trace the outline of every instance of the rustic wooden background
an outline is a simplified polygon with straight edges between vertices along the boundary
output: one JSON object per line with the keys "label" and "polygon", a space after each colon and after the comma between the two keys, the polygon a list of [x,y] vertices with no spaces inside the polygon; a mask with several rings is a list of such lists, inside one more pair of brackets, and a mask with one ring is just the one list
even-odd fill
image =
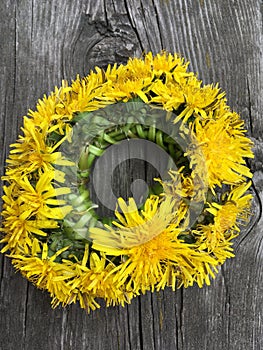
{"label": "rustic wooden background", "polygon": [[6,0],[0,2],[0,72],[0,148],[1,176],[4,170],[4,161],[9,151],[8,145],[15,141],[24,116],[29,108],[34,108],[36,101],[51,90],[65,78],[70,80],[78,74],[85,75],[96,65],[104,66],[108,63],[125,62],[129,56],[139,55],[145,51],[151,50],[155,53],[163,49],[173,52],[179,52],[191,61],[190,69],[196,71],[205,83],[218,82],[227,93],[229,104],[245,118],[248,131],[255,143],[255,159],[250,164],[254,172],[254,214],[248,226],[236,241],[236,258],[226,263],[211,286],[200,289],[196,287],[174,293],[168,289],[163,292],[150,294],[134,299],[131,305],[125,307],[103,308],[88,315],[75,304],[67,308],[50,309],[50,296],[30,285],[14,270],[8,258],[0,254],[0,349],[7,350],[108,349],[133,350],[140,349],[189,350],[196,349],[263,350],[262,318],[263,298],[263,251],[261,205],[263,198],[263,161],[262,115],[263,107],[262,14],[263,0],[74,0],[39,1],[35,0]]}

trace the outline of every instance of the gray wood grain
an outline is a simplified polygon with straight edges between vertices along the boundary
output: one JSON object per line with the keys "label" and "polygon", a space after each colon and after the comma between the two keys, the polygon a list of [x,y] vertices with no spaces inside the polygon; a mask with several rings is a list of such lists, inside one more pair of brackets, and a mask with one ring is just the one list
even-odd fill
{"label": "gray wood grain", "polygon": [[15,141],[24,116],[29,108],[34,108],[36,101],[60,83],[61,79],[74,79],[77,73],[83,76],[96,65],[105,66],[109,63],[126,61],[129,56],[138,56],[144,51],[151,50],[155,53],[163,49],[173,52],[179,52],[191,62],[190,69],[199,72],[199,76],[205,83],[216,82],[226,91],[230,106],[242,115],[245,120],[250,135],[255,142],[255,159],[249,163],[254,172],[254,214],[248,227],[244,229],[236,242],[236,257],[226,263],[211,286],[201,289],[195,287],[173,293],[169,288],[163,292],[145,295],[133,300],[131,305],[123,307],[103,308],[88,315],[75,304],[67,308],[50,309],[50,297],[26,282],[19,274],[15,274],[8,258],[0,256],[0,349],[6,350],[21,349],[63,349],[116,349],[127,350],[144,349],[187,350],[198,349],[259,350],[263,348],[262,323],[263,287],[262,281],[263,267],[262,213],[261,208],[263,196],[263,124],[262,120],[263,100],[263,65],[262,0],[151,0],[147,1],[133,0],[65,1],[7,0],[0,3],[0,73],[0,150],[1,176],[4,170],[4,161],[9,151],[8,145]]}

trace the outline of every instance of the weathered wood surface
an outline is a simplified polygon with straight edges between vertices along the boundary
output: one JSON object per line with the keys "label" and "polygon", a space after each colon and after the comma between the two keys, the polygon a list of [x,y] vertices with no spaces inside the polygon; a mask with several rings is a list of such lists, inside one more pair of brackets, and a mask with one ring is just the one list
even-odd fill
{"label": "weathered wood surface", "polygon": [[262,0],[152,0],[147,1],[133,0],[83,0],[67,1],[5,0],[0,3],[1,62],[0,99],[0,158],[2,175],[9,144],[14,142],[28,108],[34,108],[36,100],[59,84],[63,78],[72,79],[78,74],[85,75],[96,65],[104,66],[109,62],[125,62],[129,56],[139,55],[144,51],[151,50],[155,53],[163,49],[173,52],[179,52],[191,61],[190,69],[196,71],[205,83],[218,82],[227,93],[229,104],[245,118],[249,133],[255,142],[255,159],[250,164],[254,172],[254,215],[249,225],[236,241],[236,257],[225,264],[210,287],[182,289],[174,293],[168,289],[163,292],[146,295],[133,300],[131,305],[125,307],[103,308],[88,315],[76,305],[63,309],[51,310],[49,296],[29,284],[19,274],[15,274],[9,259],[0,255],[0,349],[6,350],[21,349],[64,349],[132,349],[161,349],[170,350],[214,349],[263,350],[263,309],[263,251],[261,205],[263,197],[263,136],[262,112],[263,108],[262,13]]}

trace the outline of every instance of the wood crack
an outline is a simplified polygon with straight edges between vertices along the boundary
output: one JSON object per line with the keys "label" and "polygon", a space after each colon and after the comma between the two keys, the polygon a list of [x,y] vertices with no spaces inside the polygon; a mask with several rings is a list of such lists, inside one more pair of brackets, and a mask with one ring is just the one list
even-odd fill
{"label": "wood crack", "polygon": [[[151,302],[152,318],[152,323],[153,333],[155,333],[155,316],[153,300],[153,293],[151,293],[150,298]],[[157,349],[156,348],[156,345],[155,334],[153,334],[153,350]]]}
{"label": "wood crack", "polygon": [[13,103],[15,103],[16,97],[16,89],[17,71],[17,6],[15,3],[14,10],[14,14],[15,18],[14,20],[15,24],[14,33],[14,43],[15,41],[14,50],[14,64],[13,81]]}
{"label": "wood crack", "polygon": [[128,18],[130,22],[130,24],[133,29],[139,44],[141,51],[144,52],[144,47],[142,42],[140,38],[140,34],[135,25],[134,26],[134,22],[128,7],[127,0],[124,0],[124,5],[126,9]]}
{"label": "wood crack", "polygon": [[160,39],[161,46],[161,50],[165,49],[164,46],[163,42],[162,33],[159,16],[158,13],[157,7],[154,1],[154,0],[153,1],[153,6],[155,13],[156,17],[156,21],[158,28],[159,35]]}
{"label": "wood crack", "polygon": [[67,314],[67,310],[63,309],[62,311],[62,315],[61,332],[61,340],[60,338],[61,349],[59,350],[64,350],[64,346],[66,337],[65,338],[66,332],[67,316],[68,316]]}
{"label": "wood crack", "polygon": [[247,83],[248,99],[248,112],[250,127],[251,135],[253,135],[253,126],[252,111],[251,112],[252,105],[251,101],[250,86],[248,76],[247,78]]}
{"label": "wood crack", "polygon": [[230,329],[231,317],[231,303],[229,290],[225,274],[224,266],[222,266],[221,269],[221,275],[224,283],[225,293],[225,310],[224,310],[227,316],[225,319],[227,323],[227,329],[226,327],[227,332],[227,336],[226,334],[227,340],[227,347],[225,350],[229,349],[230,341],[231,327]]}
{"label": "wood crack", "polygon": [[32,46],[34,31],[34,0],[31,0],[31,5],[32,9],[31,12],[32,10],[31,21],[31,34],[30,32],[31,36],[30,38],[31,40],[31,44]]}
{"label": "wood crack", "polygon": [[144,345],[143,332],[143,322],[142,307],[141,298],[140,296],[138,301],[139,307],[139,318],[138,316],[139,322],[139,335],[140,349],[144,349]]}
{"label": "wood crack", "polygon": [[176,309],[175,315],[176,319],[176,350],[183,350],[184,346],[183,339],[183,316],[184,304],[183,305],[184,292],[182,286],[180,289],[176,291],[180,296],[180,298],[178,304],[179,305]]}
{"label": "wood crack", "polygon": [[259,222],[262,216],[262,204],[260,196],[256,187],[253,181],[252,182],[252,186],[254,198],[254,204],[252,204],[252,212],[253,210],[254,207],[255,212],[256,210],[254,220],[253,217],[253,211],[251,215],[250,221],[252,222],[248,223],[249,226],[241,236],[240,234],[240,238],[234,246],[236,250],[239,247],[247,237],[255,228]]}
{"label": "wood crack", "polygon": [[28,304],[29,300],[28,296],[29,290],[29,284],[27,281],[26,287],[26,291],[24,306],[24,310],[23,327],[23,349],[25,350],[29,349],[27,347],[27,326],[28,308]]}
{"label": "wood crack", "polygon": [[127,306],[126,309],[127,320],[128,334],[128,338],[129,348],[127,349],[132,350],[133,346],[132,348],[131,333],[130,326],[131,328],[130,319],[129,310]]}

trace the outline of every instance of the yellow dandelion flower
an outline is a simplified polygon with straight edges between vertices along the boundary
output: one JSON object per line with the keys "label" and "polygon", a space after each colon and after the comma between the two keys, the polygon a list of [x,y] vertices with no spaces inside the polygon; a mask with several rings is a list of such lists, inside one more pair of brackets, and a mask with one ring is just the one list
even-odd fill
{"label": "yellow dandelion flower", "polygon": [[151,98],[150,102],[159,104],[169,111],[175,110],[179,108],[179,106],[185,102],[185,99],[183,91],[180,85],[181,84],[179,84],[175,82],[171,82],[165,83],[159,80],[158,80],[153,84],[151,89],[155,96]]}
{"label": "yellow dandelion flower", "polygon": [[96,252],[92,252],[90,256],[90,267],[89,272],[84,275],[81,282],[82,292],[92,296],[101,298],[105,299],[107,305],[113,305],[120,304],[129,303],[133,296],[133,292],[129,292],[124,288],[119,288],[116,281],[114,280],[114,276],[112,272],[115,267],[114,263],[108,263],[105,255],[101,253],[101,258]]}
{"label": "yellow dandelion flower", "polygon": [[214,216],[214,222],[206,226],[200,224],[195,233],[198,237],[201,249],[207,249],[215,254],[220,261],[220,263],[224,263],[225,259],[234,256],[231,242],[237,235],[240,230],[238,225],[238,221],[243,220],[243,222],[247,222],[250,209],[252,194],[245,194],[252,183],[244,183],[239,186],[234,187],[229,193],[225,193],[223,200],[223,204],[219,204],[215,202],[210,203],[209,208],[205,209]]}
{"label": "yellow dandelion flower", "polygon": [[221,102],[225,95],[225,93],[220,93],[218,86],[208,85],[201,87],[201,82],[194,77],[190,81],[183,85],[182,86],[183,93],[185,98],[185,107],[181,113],[175,118],[174,122],[176,123],[183,118],[183,122],[187,122],[190,117],[195,116],[193,117],[200,116],[205,119],[207,118],[207,114],[211,111],[215,110]]}
{"label": "yellow dandelion flower", "polygon": [[186,77],[193,75],[191,72],[187,72],[187,68],[190,63],[184,63],[184,59],[180,57],[176,54],[174,54],[163,52],[154,56],[151,52],[145,55],[145,66],[153,72],[156,77],[160,77],[164,74],[172,74],[175,81],[180,82],[181,78]]}
{"label": "yellow dandelion flower", "polygon": [[57,199],[58,196],[64,195],[70,193],[70,189],[65,187],[54,188],[51,183],[53,179],[54,175],[50,172],[46,172],[40,175],[34,188],[26,175],[23,178],[17,179],[17,184],[20,188],[19,195],[18,199],[21,206],[23,202],[27,206],[31,213],[30,212],[30,216],[35,215],[37,219],[49,218],[58,219],[56,220],[63,219],[72,208],[71,206],[62,206],[65,204],[65,200]]}
{"label": "yellow dandelion flower", "polygon": [[198,143],[199,149],[199,153],[194,150],[190,150],[186,153],[192,157],[191,159],[193,164],[200,164],[200,158],[205,157],[207,166],[209,186],[213,189],[216,185],[221,186],[222,183],[234,185],[244,181],[246,177],[252,177],[251,173],[247,167],[244,158],[252,158],[253,154],[251,150],[252,142],[246,137],[244,135],[245,130],[242,128],[243,124],[236,115],[227,114],[216,120],[204,120],[196,119],[193,124],[192,133],[194,141]]}
{"label": "yellow dandelion flower", "polygon": [[[26,278],[36,285],[39,289],[47,289],[50,293],[52,297],[54,296],[62,302],[67,298],[70,293],[70,287],[66,281],[72,279],[74,276],[74,271],[73,271],[65,265],[58,264],[55,260],[67,248],[63,248],[50,258],[48,258],[48,250],[47,243],[43,245],[41,256],[37,256],[36,252],[32,251],[32,256],[30,257],[20,254],[12,254],[11,257],[13,261],[15,268],[19,269]],[[38,245],[38,254],[41,249]],[[36,245],[34,240],[33,246]],[[63,274],[65,276],[60,276]]]}
{"label": "yellow dandelion flower", "polygon": [[[193,250],[186,244],[181,242],[178,236],[184,230],[173,223],[172,214],[174,203],[169,197],[161,204],[158,213],[157,206],[160,199],[152,197],[146,201],[145,210],[140,214],[133,199],[130,199],[128,206],[121,199],[119,202],[123,212],[123,216],[117,212],[115,213],[120,222],[114,222],[115,226],[121,228],[116,230],[106,226],[108,230],[97,229],[97,228],[90,229],[94,241],[93,248],[104,252],[109,255],[120,255],[124,256],[124,263],[113,270],[115,277],[114,281],[118,281],[118,287],[125,285],[128,279],[127,288],[133,290],[137,294],[141,291],[151,290],[163,288],[168,285],[174,289],[182,284],[187,287],[196,281],[200,286],[205,282],[209,284],[209,278],[205,274],[205,264],[209,265],[216,266],[217,262],[206,253]],[[211,269],[211,276],[214,276]]]}
{"label": "yellow dandelion flower", "polygon": [[[26,203],[21,204],[19,199],[15,200],[9,198],[10,205],[5,204],[2,212],[4,219],[3,223],[4,227],[2,230],[6,233],[5,237],[1,241],[1,243],[8,243],[2,250],[2,253],[10,249],[13,249],[20,245],[28,244],[31,245],[31,241],[29,237],[33,234],[40,236],[47,236],[45,229],[53,229],[58,227],[57,221],[52,220],[48,220],[44,219],[40,220],[32,217],[32,211]],[[3,200],[7,199],[4,195]]]}
{"label": "yellow dandelion flower", "polygon": [[233,230],[229,230],[227,234],[222,231],[222,227],[217,224],[199,225],[197,229],[193,231],[197,239],[196,243],[199,247],[199,250],[206,251],[213,255],[217,261],[217,265],[223,264],[227,258],[231,258],[235,256],[234,255],[232,245],[232,240],[238,235]]}
{"label": "yellow dandelion flower", "polygon": [[[52,147],[46,144],[46,129],[41,129],[35,124],[34,120],[24,117],[24,126],[22,129],[25,135],[19,139],[18,143],[12,144],[11,147],[13,148],[10,152],[10,156],[7,162],[10,166],[6,173],[8,177],[11,177],[18,174],[24,172],[28,174],[40,169],[48,171],[53,168],[51,164],[64,165],[72,165],[72,163],[64,159],[63,158],[61,152],[54,152],[58,145]],[[61,142],[67,139],[67,136],[64,137]]]}
{"label": "yellow dandelion flower", "polygon": [[225,232],[231,228],[233,228],[238,231],[237,220],[247,221],[250,211],[252,196],[251,194],[245,194],[248,189],[251,185],[251,181],[247,183],[243,183],[239,186],[234,187],[229,193],[224,195],[223,201],[226,203],[223,204],[211,203],[209,208],[207,209],[214,217],[215,225],[223,232]]}
{"label": "yellow dandelion flower", "polygon": [[128,206],[121,197],[118,202],[123,214],[119,213],[117,209],[115,214],[118,221],[113,221],[113,223],[117,228],[105,225],[106,229],[96,228],[90,228],[90,238],[92,239],[94,248],[102,246],[107,250],[107,247],[112,252],[111,248],[126,249],[138,245],[140,245],[152,239],[163,231],[174,219],[174,215],[173,210],[175,202],[170,196],[160,203],[160,198],[157,196],[152,196],[146,200],[144,209],[139,213],[135,202],[133,198],[129,198],[129,202]]}
{"label": "yellow dandelion flower", "polygon": [[[111,77],[111,89],[107,92],[107,96],[118,101],[119,100],[126,102],[138,95],[146,104],[149,101],[145,93],[147,89],[151,85],[152,81],[152,77],[145,75],[140,75],[130,67],[125,66],[121,66],[117,69],[115,77]],[[106,77],[108,74],[106,71]]]}

